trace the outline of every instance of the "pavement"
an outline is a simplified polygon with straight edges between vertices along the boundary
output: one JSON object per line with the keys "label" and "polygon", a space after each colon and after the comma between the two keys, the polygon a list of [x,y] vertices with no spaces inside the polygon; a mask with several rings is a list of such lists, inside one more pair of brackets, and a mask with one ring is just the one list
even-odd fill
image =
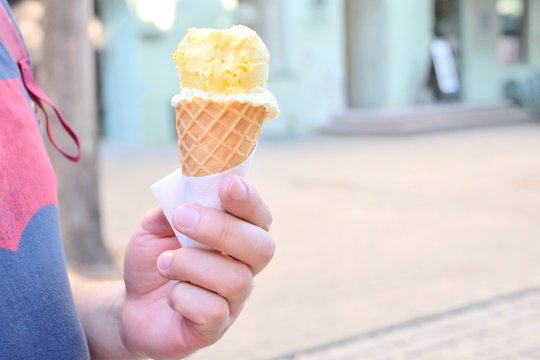
{"label": "pavement", "polygon": [[457,359],[464,360],[509,360],[522,359],[535,360],[540,359],[540,289],[529,289],[517,293],[499,297],[442,313],[415,319],[334,343],[280,357],[279,360],[342,360],[359,359],[382,360],[453,360]]}
{"label": "pavement", "polygon": [[[481,359],[473,355],[495,344],[517,352],[484,358],[516,359],[537,358],[540,338],[531,336],[520,342],[515,341],[528,334],[539,334],[538,291],[540,279],[540,124],[519,125],[430,134],[384,137],[315,136],[293,139],[263,141],[259,146],[248,178],[265,198],[275,217],[271,232],[277,243],[277,252],[270,266],[256,278],[254,290],[241,317],[218,343],[193,355],[191,359]],[[108,246],[120,261],[128,238],[147,209],[156,205],[148,186],[178,167],[175,144],[159,148],[139,149],[103,145],[101,178],[104,231]],[[456,338],[457,347],[447,346],[433,356],[428,351],[437,348],[431,329],[438,338]],[[408,354],[420,344],[427,350],[417,358]],[[460,334],[483,324],[487,327],[469,337]],[[500,326],[486,321],[499,319]],[[329,357],[327,350],[342,356]],[[369,347],[374,353],[359,352]],[[513,314],[522,320],[517,326]],[[391,342],[393,337],[404,341]],[[390,345],[393,353],[385,352]],[[359,351],[346,353],[355,347]]]}

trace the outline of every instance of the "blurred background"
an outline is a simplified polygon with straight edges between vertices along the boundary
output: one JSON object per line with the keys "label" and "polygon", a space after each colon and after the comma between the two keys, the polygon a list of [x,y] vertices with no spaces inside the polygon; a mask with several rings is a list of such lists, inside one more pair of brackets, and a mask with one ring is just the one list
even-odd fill
{"label": "blurred background", "polygon": [[278,250],[269,268],[256,279],[255,290],[240,320],[219,343],[194,355],[192,359],[540,359],[540,11],[540,1],[534,0],[129,0],[23,0],[10,2],[28,44],[39,79],[82,137],[83,161],[74,166],[50,151],[58,176],[66,252],[72,268],[93,276],[119,276],[124,248],[143,214],[156,204],[148,187],[178,167],[174,113],[169,100],[180,88],[171,55],[189,27],[225,27],[240,23],[257,30],[271,52],[269,89],[276,95],[281,109],[280,118],[266,123],[249,178],[267,201],[275,216],[272,231]]}

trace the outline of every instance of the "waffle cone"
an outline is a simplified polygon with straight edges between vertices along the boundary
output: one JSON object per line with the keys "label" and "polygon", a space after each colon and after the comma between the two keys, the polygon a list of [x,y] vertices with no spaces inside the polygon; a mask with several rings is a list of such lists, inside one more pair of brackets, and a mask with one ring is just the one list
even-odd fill
{"label": "waffle cone", "polygon": [[265,108],[235,101],[221,103],[194,97],[192,100],[183,100],[176,106],[176,125],[179,138],[178,143],[181,158],[182,174],[186,176],[202,176],[214,174],[228,170],[242,163],[248,158],[255,146],[259,136],[261,128],[266,116]]}

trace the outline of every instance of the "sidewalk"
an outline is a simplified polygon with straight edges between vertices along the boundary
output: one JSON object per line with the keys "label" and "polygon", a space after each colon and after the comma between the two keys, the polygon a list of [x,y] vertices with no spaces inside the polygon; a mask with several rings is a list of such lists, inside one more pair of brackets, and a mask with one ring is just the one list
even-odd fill
{"label": "sidewalk", "polygon": [[317,348],[281,357],[278,360],[349,360],[353,359],[386,360],[479,360],[509,360],[524,359],[535,360],[540,358],[540,289],[531,289],[514,294],[495,298],[491,300],[472,304],[440,314],[410,321]]}
{"label": "sidewalk", "polygon": [[[268,142],[260,144],[249,178],[267,201],[274,214],[272,233],[278,244],[276,256],[269,268],[256,279],[254,291],[241,317],[227,335],[217,344],[194,355],[192,359],[267,359],[297,354],[417,318],[433,315],[540,285],[540,125],[524,125],[404,137],[319,137],[294,141]],[[110,247],[120,259],[127,239],[146,209],[155,205],[147,186],[178,166],[174,147],[158,150],[136,151],[104,147],[102,177],[104,229]]]}

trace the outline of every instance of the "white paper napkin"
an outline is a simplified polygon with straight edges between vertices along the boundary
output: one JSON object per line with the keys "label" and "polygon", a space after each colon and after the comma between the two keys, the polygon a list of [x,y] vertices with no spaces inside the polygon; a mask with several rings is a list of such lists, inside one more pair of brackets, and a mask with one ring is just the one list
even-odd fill
{"label": "white paper napkin", "polygon": [[224,210],[218,192],[221,181],[229,174],[236,174],[242,176],[246,176],[253,157],[255,152],[255,148],[246,161],[234,168],[217,174],[207,176],[195,177],[182,176],[180,168],[162,179],[150,186],[153,193],[180,242],[182,247],[196,247],[205,248],[207,247],[193,240],[177,231],[174,227],[172,221],[173,211],[182,204],[196,204],[221,210]]}

